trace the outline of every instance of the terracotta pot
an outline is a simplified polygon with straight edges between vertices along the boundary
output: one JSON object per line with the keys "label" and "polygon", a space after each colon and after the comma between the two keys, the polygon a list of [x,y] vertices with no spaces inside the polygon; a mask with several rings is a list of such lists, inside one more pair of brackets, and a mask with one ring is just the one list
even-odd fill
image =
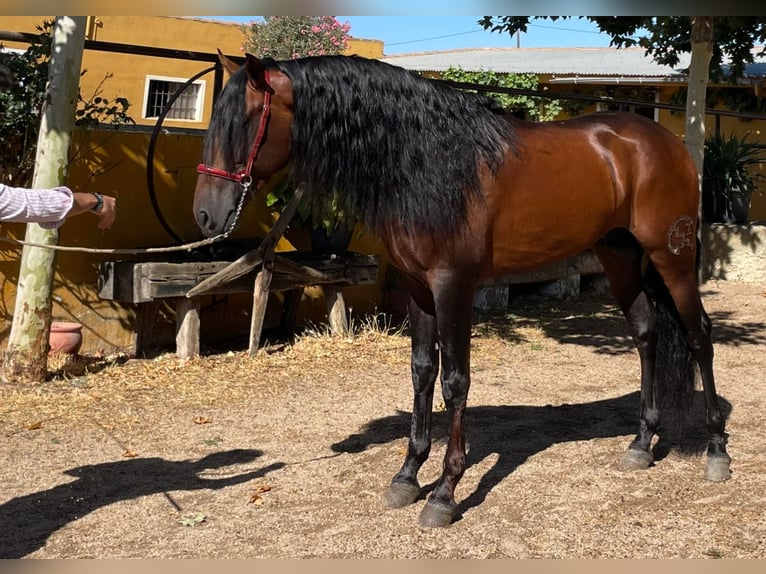
{"label": "terracotta pot", "polygon": [[75,322],[52,321],[51,326],[49,339],[50,351],[56,351],[68,354],[77,354],[81,348],[82,342],[82,325]]}

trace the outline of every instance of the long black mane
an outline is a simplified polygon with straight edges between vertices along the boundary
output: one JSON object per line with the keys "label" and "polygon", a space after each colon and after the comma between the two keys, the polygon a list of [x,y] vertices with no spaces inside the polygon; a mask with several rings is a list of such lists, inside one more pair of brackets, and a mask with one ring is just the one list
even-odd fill
{"label": "long black mane", "polygon": [[[404,69],[375,60],[343,56],[320,56],[277,62],[265,59],[264,65],[278,68],[291,79],[294,99],[290,177],[295,182],[304,181],[309,196],[329,196],[335,189],[350,212],[358,215],[369,229],[377,231],[392,223],[404,224],[409,230],[450,234],[464,221],[468,197],[482,198],[477,168],[484,162],[494,171],[501,165],[509,146],[515,146],[515,133],[495,101],[479,95],[456,90],[418,76]],[[235,74],[230,81],[243,82],[242,86],[230,91],[229,98],[244,97],[244,74]],[[219,102],[229,110],[243,109],[244,103]],[[226,127],[232,138],[236,129],[235,125]]]}
{"label": "long black mane", "polygon": [[203,149],[203,157],[210,161],[219,155],[225,170],[233,172],[246,163],[247,155],[250,151],[257,126],[247,125],[245,111],[246,103],[245,98],[247,79],[244,69],[240,69],[237,73],[232,75],[217,101],[214,108],[209,128],[206,134]]}

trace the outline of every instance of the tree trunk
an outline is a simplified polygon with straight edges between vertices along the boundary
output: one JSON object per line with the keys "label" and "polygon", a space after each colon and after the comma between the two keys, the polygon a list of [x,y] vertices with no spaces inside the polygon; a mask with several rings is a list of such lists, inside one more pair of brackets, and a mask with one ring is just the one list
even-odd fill
{"label": "tree trunk", "polygon": [[[713,17],[691,17],[691,57],[689,69],[686,109],[685,142],[697,168],[699,197],[697,237],[701,242],[702,222],[702,196],[701,192],[704,156],[706,91],[709,75],[709,67],[712,56],[713,42]],[[698,272],[698,280],[702,281],[701,270],[705,265],[700,265]]]}
{"label": "tree trunk", "polygon": [[704,154],[705,128],[705,111],[706,91],[709,75],[709,67],[712,56],[713,40],[713,17],[691,17],[691,57],[689,69],[688,88],[686,107],[686,145],[693,158],[701,178]]}
{"label": "tree trunk", "polygon": [[[34,188],[48,188],[65,184],[68,167],[68,154],[76,109],[84,40],[86,17],[58,16],[54,24],[48,84],[37,145],[35,173],[32,184]],[[52,302],[52,289],[54,276],[55,250],[36,247],[24,247],[22,252],[14,315],[4,367],[7,378],[21,382],[43,381],[46,377]],[[51,245],[58,243],[58,231],[45,229],[36,224],[27,224],[25,241]]]}

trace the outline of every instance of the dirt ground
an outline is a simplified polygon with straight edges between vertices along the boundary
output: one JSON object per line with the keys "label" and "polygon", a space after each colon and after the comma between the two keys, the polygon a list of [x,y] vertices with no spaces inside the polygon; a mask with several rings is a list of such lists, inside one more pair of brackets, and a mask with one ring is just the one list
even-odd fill
{"label": "dirt ground", "polygon": [[[728,413],[733,479],[720,484],[703,481],[704,456],[672,450],[647,472],[622,473],[615,467],[637,428],[639,364],[621,316],[608,298],[587,295],[574,302],[525,297],[508,314],[477,317],[472,355],[473,375],[468,414],[469,466],[457,490],[459,517],[448,529],[426,530],[416,525],[423,499],[406,509],[386,510],[380,496],[401,463],[407,440],[411,400],[408,337],[367,323],[351,338],[304,334],[292,344],[271,345],[255,359],[237,348],[183,363],[170,354],[142,360],[112,357],[86,362],[88,372],[63,369],[51,382],[23,387],[0,383],[0,553],[7,558],[609,558],[766,558],[766,429],[762,415],[766,397],[766,287],[736,282],[708,282],[703,287],[705,305],[714,322],[718,392]],[[434,449],[420,476],[426,492],[438,476],[443,452],[443,406],[436,400]],[[703,413],[697,408],[691,445],[704,446]]]}

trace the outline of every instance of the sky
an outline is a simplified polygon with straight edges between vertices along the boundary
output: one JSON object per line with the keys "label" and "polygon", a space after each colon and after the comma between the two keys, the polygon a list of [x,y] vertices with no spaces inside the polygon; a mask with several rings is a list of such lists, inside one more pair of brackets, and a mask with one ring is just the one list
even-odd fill
{"label": "sky", "polygon": [[[391,55],[405,53],[482,47],[516,47],[517,37],[485,30],[477,23],[481,16],[337,16],[337,20],[351,24],[350,33],[355,38],[383,40],[384,44],[384,54]],[[533,20],[528,27],[527,33],[521,34],[518,43],[522,47],[609,47],[610,36],[598,32],[598,28],[586,20],[574,17],[566,20]],[[249,16],[197,16],[225,21],[246,23],[256,18]]]}

